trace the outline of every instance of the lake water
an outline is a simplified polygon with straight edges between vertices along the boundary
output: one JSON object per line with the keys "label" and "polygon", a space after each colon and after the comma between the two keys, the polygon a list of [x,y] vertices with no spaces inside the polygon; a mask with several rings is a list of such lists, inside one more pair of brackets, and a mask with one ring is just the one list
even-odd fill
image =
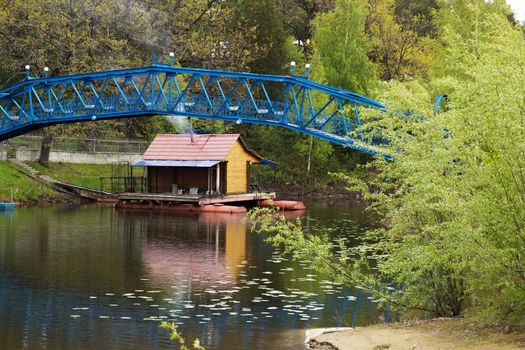
{"label": "lake water", "polygon": [[[12,214],[0,214],[0,349],[173,349],[165,330],[159,328],[161,320],[172,320],[180,324],[179,330],[189,339],[197,337],[207,349],[303,349],[305,328],[362,325],[377,321],[381,317],[370,298],[359,289],[343,288],[310,269],[307,262],[295,262],[279,258],[279,253],[248,229],[241,216],[204,213],[185,214],[154,211],[118,211],[106,206],[87,206],[71,208],[19,208]],[[311,233],[327,233],[333,237],[343,236],[353,243],[372,222],[361,207],[326,203],[310,204],[307,211],[297,214]]]}

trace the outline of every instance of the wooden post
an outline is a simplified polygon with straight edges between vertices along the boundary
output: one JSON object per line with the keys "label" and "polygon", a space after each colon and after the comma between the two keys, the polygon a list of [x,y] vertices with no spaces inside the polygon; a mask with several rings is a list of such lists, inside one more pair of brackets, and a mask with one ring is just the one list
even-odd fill
{"label": "wooden post", "polygon": [[220,187],[220,162],[215,166],[217,166],[216,179],[216,185],[217,193],[221,194]]}
{"label": "wooden post", "polygon": [[212,182],[211,177],[211,167],[208,167],[208,196],[211,197],[211,180]]}

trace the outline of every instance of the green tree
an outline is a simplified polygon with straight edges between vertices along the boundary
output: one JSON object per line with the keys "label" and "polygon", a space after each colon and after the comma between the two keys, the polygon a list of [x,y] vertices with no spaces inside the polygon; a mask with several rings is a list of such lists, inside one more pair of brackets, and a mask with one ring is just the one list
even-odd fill
{"label": "green tree", "polygon": [[235,15],[231,25],[237,31],[249,33],[253,30],[254,35],[249,52],[252,56],[248,66],[250,71],[260,73],[268,73],[279,74],[283,72],[289,61],[288,52],[286,48],[287,44],[287,34],[284,28],[282,14],[279,9],[276,1],[270,0],[261,0],[256,2],[248,0],[231,0],[230,5],[234,10]]}
{"label": "green tree", "polygon": [[[335,279],[353,285],[363,286],[390,308],[417,309],[434,316],[468,315],[482,317],[484,321],[518,324],[524,321],[525,309],[525,170],[523,151],[525,147],[524,107],[525,93],[525,45],[520,27],[508,20],[508,8],[503,2],[464,1],[452,10],[449,2],[442,4],[438,28],[447,62],[454,67],[430,85],[415,81],[382,83],[380,99],[388,104],[391,110],[373,125],[388,142],[395,157],[394,163],[378,158],[369,167],[373,175],[366,182],[341,174],[352,189],[361,191],[370,203],[370,210],[381,219],[382,226],[364,236],[361,246],[350,248],[342,240],[335,246],[325,237],[310,236],[302,231],[300,224],[253,213],[252,218],[261,231],[274,231],[271,242],[282,245],[297,258],[310,258],[316,267],[332,273]],[[451,110],[432,117],[433,88],[453,86],[450,92]],[[471,18],[468,26],[477,30],[470,34],[462,18]],[[394,111],[410,110],[415,118]]]}
{"label": "green tree", "polygon": [[[168,52],[170,47],[177,47],[177,58],[191,62],[194,57],[190,53],[202,56],[201,64],[208,64],[207,57],[216,57],[217,65],[229,60],[234,65],[240,61],[227,55],[214,55],[214,48],[219,46],[219,37],[226,41],[224,17],[231,18],[217,5],[219,1],[195,1],[178,4],[154,1],[140,2],[119,0],[114,2],[50,0],[36,1],[25,1],[1,2],[0,46],[4,62],[0,72],[4,84],[12,83],[23,78],[23,66],[30,63],[32,76],[40,75],[46,65],[51,68],[50,75],[62,75],[150,64],[150,53]],[[91,138],[148,138],[159,132],[173,132],[176,128],[163,117],[155,117],[73,124],[46,128],[41,132],[44,136],[40,161],[46,164],[52,137],[65,134]],[[235,45],[246,42],[235,37],[230,40]],[[229,52],[239,52],[238,57],[244,52],[235,46]],[[207,32],[217,33],[210,41]],[[215,46],[205,46],[201,43],[211,43]],[[205,49],[209,55],[202,55]],[[216,32],[210,28],[220,28]]]}
{"label": "green tree", "polygon": [[[438,35],[441,41],[440,45],[435,46],[434,54],[436,59],[433,69],[433,78],[438,78],[442,76],[446,76],[463,77],[464,71],[461,67],[469,62],[478,58],[479,50],[478,45],[482,43],[482,39],[490,34],[491,27],[483,19],[488,16],[505,16],[508,21],[508,16],[512,13],[510,8],[504,0],[497,0],[489,2],[482,0],[470,0],[464,1],[456,0],[440,1],[440,7],[435,19]],[[462,45],[463,53],[458,50],[454,50],[458,45]],[[516,24],[509,21],[509,25],[516,26]],[[447,86],[450,90],[454,86]]]}
{"label": "green tree", "polygon": [[365,21],[368,11],[367,0],[336,0],[334,9],[327,13],[317,16],[314,22],[314,32],[313,41],[315,56],[314,67],[318,72],[316,76],[329,85],[351,90],[360,93],[367,93],[375,80],[374,68],[367,57],[372,47],[368,38],[365,33]]}
{"label": "green tree", "polygon": [[334,4],[334,0],[280,0],[280,7],[283,14],[283,19],[286,27],[293,33],[293,37],[296,41],[306,61],[310,61],[313,54],[313,49],[311,41],[313,34],[313,21],[319,14],[328,12],[328,11],[333,9]]}
{"label": "green tree", "polygon": [[[16,77],[26,63],[32,66],[32,75],[39,75],[45,66],[50,66],[52,75],[62,75],[127,66],[140,61],[145,57],[128,45],[128,40],[119,37],[114,30],[115,24],[126,17],[125,9],[120,2],[108,3],[93,1],[73,1],[53,0],[33,1],[24,1],[3,2],[1,6],[5,11],[1,13],[3,17],[0,26],[0,47],[9,49],[5,51],[2,67]],[[82,130],[81,134],[93,136],[98,130],[103,129],[105,134],[112,137],[122,135],[118,127],[121,123],[112,121],[101,124],[86,124],[71,127],[77,131]],[[50,145],[53,136],[61,133],[69,127],[51,128],[43,129],[44,140],[42,145],[40,161],[45,164],[48,160]],[[139,20],[131,22],[130,26],[145,24]]]}
{"label": "green tree", "polygon": [[428,31],[423,28],[428,19],[420,15],[411,15],[410,8],[401,12],[398,16],[395,10],[396,4],[395,0],[369,0],[371,9],[367,21],[367,32],[373,45],[373,49],[370,54],[371,60],[376,63],[379,76],[382,80],[403,80],[409,77],[420,76],[426,76],[432,60],[431,51],[433,40],[427,35],[423,36],[419,33]]}
{"label": "green tree", "polygon": [[414,27],[414,29],[420,37],[431,36],[433,37],[437,35],[435,24],[433,20],[434,13],[438,10],[439,6],[438,4],[439,0],[420,0],[416,1],[408,0],[395,0],[395,15],[403,21],[412,22],[414,18],[418,20],[418,25]]}

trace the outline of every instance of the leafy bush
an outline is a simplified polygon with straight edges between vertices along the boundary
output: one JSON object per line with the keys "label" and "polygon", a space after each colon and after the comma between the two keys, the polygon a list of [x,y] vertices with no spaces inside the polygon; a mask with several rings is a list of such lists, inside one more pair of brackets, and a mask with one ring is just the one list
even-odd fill
{"label": "leafy bush", "polygon": [[[275,232],[269,239],[273,244],[281,244],[296,257],[306,256],[317,268],[325,270],[346,284],[362,286],[392,308],[423,311],[430,316],[454,316],[462,314],[480,317],[485,321],[515,324],[525,321],[525,107],[525,44],[521,30],[508,20],[506,6],[499,2],[461,1],[451,0],[455,6],[443,6],[440,11],[442,66],[451,68],[440,72],[436,70],[432,85],[415,81],[382,83],[380,97],[389,107],[389,112],[382,115],[362,115],[370,120],[366,127],[388,142],[394,162],[379,158],[365,167],[372,175],[365,181],[341,173],[336,176],[345,180],[350,188],[361,192],[370,205],[369,209],[381,218],[382,227],[369,231],[359,247],[348,247],[340,240],[335,246],[325,237],[317,237],[304,234],[299,223],[290,223],[264,210],[252,211],[251,218],[260,232]],[[433,116],[432,107],[433,90],[449,91],[450,111]]]}
{"label": "leafy bush", "polygon": [[176,323],[171,322],[162,322],[161,327],[162,328],[168,330],[170,334],[170,340],[178,342],[179,346],[179,350],[205,350],[205,348],[201,346],[200,345],[200,341],[197,339],[194,340],[192,347],[190,347],[186,345],[186,341],[184,337],[178,332]]}

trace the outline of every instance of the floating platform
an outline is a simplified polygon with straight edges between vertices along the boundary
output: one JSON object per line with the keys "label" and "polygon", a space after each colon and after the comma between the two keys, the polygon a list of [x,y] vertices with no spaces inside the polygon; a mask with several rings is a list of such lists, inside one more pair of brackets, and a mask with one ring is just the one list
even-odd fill
{"label": "floating platform", "polygon": [[303,202],[298,201],[280,200],[264,200],[261,204],[262,207],[275,207],[284,210],[305,210],[305,206]]}
{"label": "floating platform", "polygon": [[115,207],[121,208],[144,209],[168,209],[192,211],[195,210],[211,212],[226,212],[230,213],[239,212],[246,212],[245,207],[255,206],[264,201],[270,200],[274,200],[276,196],[274,192],[268,193],[247,193],[218,196],[192,195],[183,195],[167,193],[123,193],[118,195],[118,199]]}

